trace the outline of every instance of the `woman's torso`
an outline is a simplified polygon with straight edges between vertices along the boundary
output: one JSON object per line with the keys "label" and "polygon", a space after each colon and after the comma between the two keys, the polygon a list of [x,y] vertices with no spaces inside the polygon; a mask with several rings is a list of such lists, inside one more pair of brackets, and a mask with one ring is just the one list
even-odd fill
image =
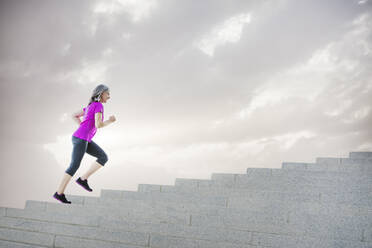
{"label": "woman's torso", "polygon": [[90,142],[96,133],[97,129],[95,126],[95,113],[100,112],[102,113],[102,122],[104,119],[104,113],[103,104],[100,102],[92,102],[90,105],[85,108],[83,108],[84,114],[83,119],[78,128],[73,134],[73,136],[86,140]]}

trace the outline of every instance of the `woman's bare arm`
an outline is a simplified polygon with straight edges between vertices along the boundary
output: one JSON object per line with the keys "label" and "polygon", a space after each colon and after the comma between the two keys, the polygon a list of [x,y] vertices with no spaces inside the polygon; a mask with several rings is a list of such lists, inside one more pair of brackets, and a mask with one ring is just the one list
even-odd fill
{"label": "woman's bare arm", "polygon": [[82,110],[80,110],[76,112],[73,114],[73,118],[75,122],[76,121],[79,125],[81,122],[80,117],[84,115],[84,111]]}
{"label": "woman's bare arm", "polygon": [[95,125],[97,129],[100,128],[104,127],[112,123],[112,121],[110,119],[103,122],[102,119],[102,114],[101,112],[97,112],[96,114],[95,112]]}

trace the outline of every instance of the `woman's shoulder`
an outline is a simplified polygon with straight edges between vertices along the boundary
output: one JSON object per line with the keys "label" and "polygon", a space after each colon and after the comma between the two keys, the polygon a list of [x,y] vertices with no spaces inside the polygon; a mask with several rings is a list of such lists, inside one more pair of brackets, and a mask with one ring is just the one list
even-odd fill
{"label": "woman's shoulder", "polygon": [[90,103],[89,107],[90,105],[93,106],[98,106],[96,105],[101,106],[103,107],[103,104],[101,102],[97,102],[95,101],[91,103]]}
{"label": "woman's shoulder", "polygon": [[103,111],[104,108],[102,103],[100,102],[92,102],[93,105],[91,106],[95,108],[95,109],[99,109]]}
{"label": "woman's shoulder", "polygon": [[100,102],[95,102],[95,105],[103,108],[103,104]]}

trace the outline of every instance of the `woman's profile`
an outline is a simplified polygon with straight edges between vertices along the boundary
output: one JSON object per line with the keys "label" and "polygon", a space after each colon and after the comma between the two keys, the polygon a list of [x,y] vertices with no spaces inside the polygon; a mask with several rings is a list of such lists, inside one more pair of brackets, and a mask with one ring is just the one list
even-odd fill
{"label": "woman's profile", "polygon": [[[107,154],[92,140],[98,128],[104,127],[116,121],[114,115],[110,116],[108,120],[104,121],[104,115],[103,117],[104,110],[103,103],[106,103],[110,96],[109,88],[103,84],[99,84],[93,91],[88,106],[72,115],[79,125],[78,129],[73,133],[72,138],[73,149],[72,151],[71,162],[68,168],[66,169],[58,189],[53,196],[56,199],[64,203],[72,203],[66,199],[64,191],[68,183],[79,167],[84,154],[87,153],[97,158],[88,171],[77,179],[76,182],[85,189],[90,192],[93,190],[89,187],[87,178],[100,168],[103,167],[108,160]],[[83,117],[83,121],[79,120],[82,115]]]}

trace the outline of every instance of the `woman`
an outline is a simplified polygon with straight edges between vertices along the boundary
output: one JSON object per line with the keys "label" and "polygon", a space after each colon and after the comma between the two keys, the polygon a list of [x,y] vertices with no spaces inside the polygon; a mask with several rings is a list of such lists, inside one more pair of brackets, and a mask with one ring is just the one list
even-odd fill
{"label": "woman", "polygon": [[[80,124],[78,129],[73,133],[72,138],[73,148],[70,166],[66,170],[59,187],[53,196],[56,199],[64,203],[72,203],[66,199],[64,191],[68,183],[79,167],[85,152],[97,158],[97,159],[86,173],[77,179],[76,182],[88,191],[92,191],[88,184],[87,178],[104,165],[109,160],[106,154],[92,139],[96,132],[97,128],[102,128],[116,121],[115,116],[110,116],[109,120],[103,121],[103,114],[104,110],[103,105],[110,97],[109,88],[101,83],[94,89],[88,106],[79,111],[74,114],[74,119]],[[83,121],[79,120],[82,115],[83,117]]]}

